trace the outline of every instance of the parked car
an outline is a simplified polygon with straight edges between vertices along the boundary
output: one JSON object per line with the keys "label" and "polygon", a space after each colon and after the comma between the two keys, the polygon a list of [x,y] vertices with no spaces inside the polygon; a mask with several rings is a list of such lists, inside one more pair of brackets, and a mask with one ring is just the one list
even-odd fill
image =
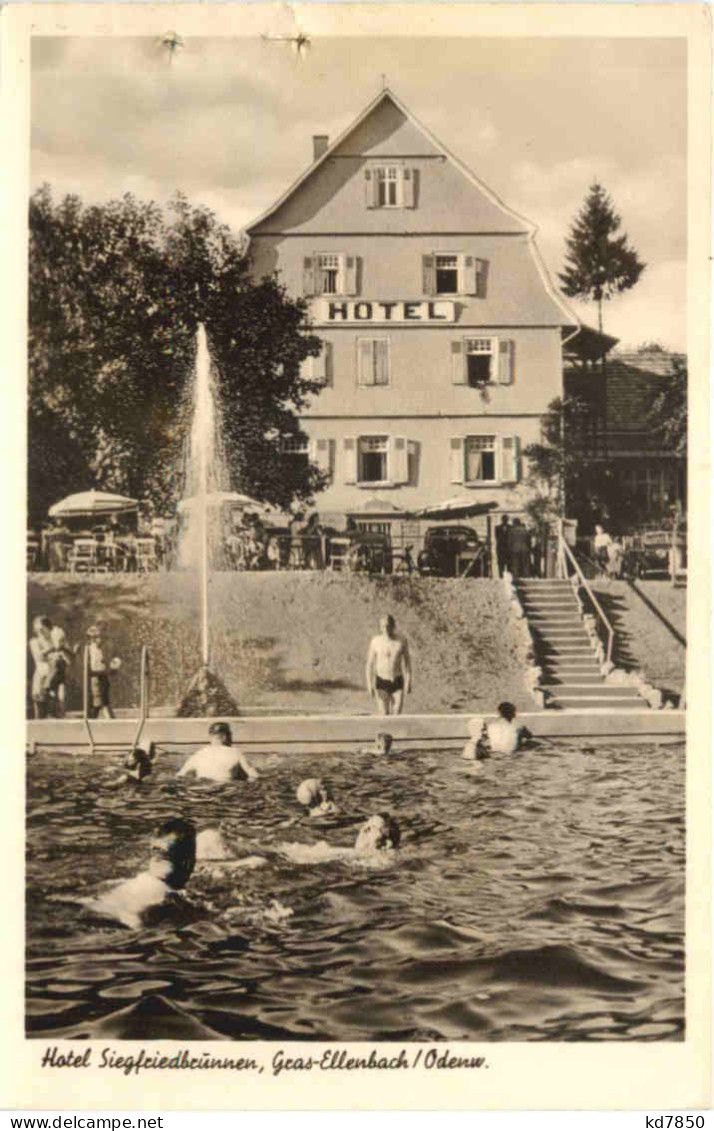
{"label": "parked car", "polygon": [[484,576],[488,571],[488,548],[473,529],[467,526],[450,525],[427,528],[424,538],[424,547],[418,559],[420,572],[427,573],[442,577],[457,577],[457,560],[460,554],[478,553],[480,557],[471,573],[477,576]]}

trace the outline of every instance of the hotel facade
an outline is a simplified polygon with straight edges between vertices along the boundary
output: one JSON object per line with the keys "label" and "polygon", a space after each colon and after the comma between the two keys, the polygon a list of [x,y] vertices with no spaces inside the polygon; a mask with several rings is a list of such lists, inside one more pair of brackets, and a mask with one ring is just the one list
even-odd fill
{"label": "hotel facade", "polygon": [[534,226],[506,207],[420,124],[389,90],[383,91],[332,146],[324,136],[314,137],[314,163],[274,206],[247,229],[255,277],[278,271],[290,294],[307,298],[315,331],[324,347],[305,372],[323,386],[299,419],[308,441],[300,448],[285,451],[283,459],[310,457],[329,477],[328,485],[315,502],[325,522],[352,515],[361,526],[385,530],[399,541],[401,517],[457,496],[492,505],[492,515],[521,513],[526,500],[524,448],[540,437],[541,416],[563,387],[563,344],[579,324],[552,286],[534,245]]}

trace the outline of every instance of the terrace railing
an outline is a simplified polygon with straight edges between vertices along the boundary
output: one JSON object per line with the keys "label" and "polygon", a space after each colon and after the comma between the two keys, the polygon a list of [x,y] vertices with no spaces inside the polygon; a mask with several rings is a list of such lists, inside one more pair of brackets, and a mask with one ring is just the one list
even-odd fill
{"label": "terrace railing", "polygon": [[558,532],[558,575],[567,579],[577,578],[579,584],[585,591],[592,606],[595,611],[606,634],[605,656],[607,663],[611,662],[614,643],[614,629],[604,612],[571,549],[564,538],[562,524]]}

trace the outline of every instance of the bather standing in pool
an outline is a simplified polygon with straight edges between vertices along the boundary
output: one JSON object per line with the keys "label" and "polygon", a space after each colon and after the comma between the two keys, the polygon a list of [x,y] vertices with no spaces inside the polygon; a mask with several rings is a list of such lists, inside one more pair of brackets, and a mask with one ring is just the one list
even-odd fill
{"label": "bather standing in pool", "polygon": [[389,614],[380,619],[380,634],[372,638],[369,647],[366,665],[366,681],[369,694],[376,700],[379,715],[401,714],[404,696],[411,691],[412,678],[411,665],[408,642],[396,633],[396,623],[393,615]]}
{"label": "bather standing in pool", "polygon": [[183,777],[191,775],[223,784],[237,780],[255,779],[259,776],[255,769],[247,760],[244,754],[232,746],[232,734],[229,724],[222,722],[216,722],[209,727],[210,744],[203,747],[190,756],[178,772],[176,777]]}

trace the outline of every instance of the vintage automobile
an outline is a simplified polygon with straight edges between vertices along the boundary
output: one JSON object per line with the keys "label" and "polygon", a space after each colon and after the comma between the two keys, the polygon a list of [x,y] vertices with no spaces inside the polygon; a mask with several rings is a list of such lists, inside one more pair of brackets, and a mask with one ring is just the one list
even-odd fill
{"label": "vintage automobile", "polygon": [[488,547],[471,527],[456,525],[428,527],[424,537],[424,546],[418,558],[419,572],[442,577],[464,576],[467,572],[469,576],[486,576],[489,571],[489,560]]}

